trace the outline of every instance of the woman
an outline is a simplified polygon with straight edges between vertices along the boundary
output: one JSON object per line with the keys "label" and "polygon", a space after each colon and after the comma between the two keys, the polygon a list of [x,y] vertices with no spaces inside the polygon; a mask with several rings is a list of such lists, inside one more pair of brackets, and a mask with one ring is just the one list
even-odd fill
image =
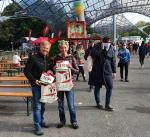
{"label": "woman", "polygon": [[[69,91],[58,91],[58,106],[60,122],[57,126],[57,128],[61,128],[65,126],[66,121],[64,107],[64,93],[66,96],[67,102],[70,114],[70,119],[71,125],[73,129],[78,129],[79,126],[78,126],[76,118],[76,110],[74,102],[74,93],[72,89]],[[55,60],[54,58],[54,63],[56,66],[56,62],[61,61],[61,62],[64,61],[69,61],[69,64],[66,66],[71,69],[72,76],[74,74],[78,74],[79,71],[76,60],[72,55],[68,54],[69,45],[67,41],[62,40],[62,41],[59,42],[59,48],[60,54],[56,56]],[[57,79],[56,80],[57,82]]]}
{"label": "woman", "polygon": [[77,59],[79,70],[79,74],[78,73],[77,76],[76,80],[78,81],[78,78],[80,73],[81,73],[84,81],[86,81],[85,77],[84,66],[84,61],[85,63],[84,58],[85,52],[82,45],[78,45],[77,48]]}

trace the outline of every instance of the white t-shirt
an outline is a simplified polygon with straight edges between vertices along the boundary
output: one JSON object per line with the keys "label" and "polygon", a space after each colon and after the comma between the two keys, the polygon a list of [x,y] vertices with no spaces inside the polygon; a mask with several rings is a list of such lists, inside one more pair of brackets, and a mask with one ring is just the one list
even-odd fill
{"label": "white t-shirt", "polygon": [[13,55],[13,64],[20,64],[21,59],[20,56],[17,55]]}

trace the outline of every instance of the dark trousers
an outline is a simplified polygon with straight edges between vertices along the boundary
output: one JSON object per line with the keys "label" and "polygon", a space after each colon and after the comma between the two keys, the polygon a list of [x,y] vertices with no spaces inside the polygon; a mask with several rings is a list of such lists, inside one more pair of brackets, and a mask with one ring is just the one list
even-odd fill
{"label": "dark trousers", "polygon": [[144,63],[145,56],[139,56],[139,59],[141,66],[145,64]]}
{"label": "dark trousers", "polygon": [[[112,88],[107,88],[105,85],[106,89],[106,96],[105,103],[105,107],[108,107],[110,104],[112,92]],[[100,102],[100,87],[99,86],[95,86],[94,94],[96,103],[97,104],[101,103]]]}
{"label": "dark trousers", "polygon": [[123,75],[124,69],[125,67],[125,80],[129,79],[128,78],[128,63],[127,63],[122,64],[121,62],[120,67],[120,75],[121,79],[123,79]]}
{"label": "dark trousers", "polygon": [[83,79],[84,81],[85,79],[84,70],[83,66],[78,66],[79,68],[79,74],[78,72],[76,80],[78,80],[78,78],[81,72]]}

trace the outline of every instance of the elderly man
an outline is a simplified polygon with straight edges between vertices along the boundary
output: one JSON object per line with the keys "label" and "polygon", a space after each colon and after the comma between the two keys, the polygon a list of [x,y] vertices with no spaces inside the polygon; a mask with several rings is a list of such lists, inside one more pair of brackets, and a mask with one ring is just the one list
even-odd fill
{"label": "elderly man", "polygon": [[53,61],[48,58],[49,53],[51,46],[51,44],[47,41],[43,41],[40,45],[40,52],[37,54],[30,56],[30,57],[27,62],[25,67],[24,72],[25,76],[29,79],[30,82],[32,87],[33,101],[33,116],[34,122],[35,134],[38,135],[43,135],[42,127],[44,128],[48,128],[48,124],[47,126],[45,122],[44,123],[44,118],[45,104],[40,102],[41,92],[41,87],[40,78],[42,73],[45,72],[50,71],[48,70],[53,70]]}

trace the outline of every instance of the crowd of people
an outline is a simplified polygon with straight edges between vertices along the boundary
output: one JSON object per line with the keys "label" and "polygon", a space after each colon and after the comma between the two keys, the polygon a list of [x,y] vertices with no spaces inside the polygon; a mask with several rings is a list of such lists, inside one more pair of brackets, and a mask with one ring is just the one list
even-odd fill
{"label": "crowd of people", "polygon": [[[36,54],[30,55],[28,60],[24,69],[24,73],[31,83],[33,96],[33,117],[35,133],[37,135],[43,135],[42,128],[48,128],[48,126],[45,122],[44,117],[45,107],[45,103],[40,102],[41,92],[41,88],[42,82],[41,84],[40,78],[43,72],[50,71],[55,74],[56,68],[56,61],[67,61],[70,63],[66,66],[71,70],[72,77],[76,76],[75,80],[79,82],[79,78],[80,72],[84,81],[88,81],[87,80],[84,69],[85,61],[87,61],[87,63],[89,74],[89,78],[88,82],[89,86],[89,91],[94,93],[95,102],[98,109],[102,109],[108,111],[113,111],[114,109],[111,105],[111,98],[113,90],[113,81],[116,76],[116,53],[119,60],[118,65],[120,68],[120,75],[121,81],[129,82],[128,75],[128,69],[130,62],[131,54],[131,48],[124,43],[120,43],[117,52],[111,41],[109,37],[105,37],[101,39],[95,44],[94,41],[90,41],[87,49],[85,50],[82,43],[77,44],[73,42],[69,43],[69,42],[63,40],[59,41],[58,50],[59,48],[59,54],[52,59],[48,58],[51,48],[51,44],[47,41],[41,42],[39,52]],[[77,129],[79,128],[77,120],[75,103],[74,98],[74,92],[72,88],[70,91],[58,91],[58,109],[60,122],[57,126],[57,128],[61,128],[65,126],[66,122],[65,112],[64,107],[64,95],[66,98],[70,114],[70,122],[73,129]],[[134,45],[134,54],[137,53],[139,54],[139,60],[142,68],[144,64],[144,57],[148,54],[149,50],[147,45],[143,43],[138,47]],[[101,101],[100,90],[103,85],[106,89],[105,106],[102,105]],[[123,75],[125,67],[125,77]]]}

